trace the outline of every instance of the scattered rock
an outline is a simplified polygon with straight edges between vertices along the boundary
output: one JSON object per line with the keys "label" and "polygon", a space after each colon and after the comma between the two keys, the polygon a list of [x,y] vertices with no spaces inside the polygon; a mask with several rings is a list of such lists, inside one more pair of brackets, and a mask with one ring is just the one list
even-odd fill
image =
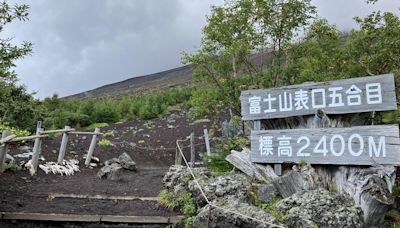
{"label": "scattered rock", "polygon": [[57,152],[57,150],[52,150],[52,153],[56,154]]}
{"label": "scattered rock", "polygon": [[253,186],[255,189],[255,193],[260,201],[264,203],[268,203],[272,201],[277,197],[279,193],[278,192],[273,184],[258,184]]}
{"label": "scattered rock", "polygon": [[333,193],[321,188],[309,191],[302,193],[297,193],[288,198],[284,199],[277,204],[277,209],[284,214],[289,226],[292,227],[312,227],[317,225],[319,227],[363,227],[362,211],[359,207],[354,205],[353,200],[337,193]]}
{"label": "scattered rock", "polygon": [[22,146],[18,147],[18,150],[23,151],[27,151],[32,150],[32,148],[28,146]]}
{"label": "scattered rock", "polygon": [[[240,202],[233,198],[230,198],[217,205],[227,210],[222,209],[213,207],[208,205],[200,209],[198,214],[194,217],[193,222],[193,227],[207,228],[209,227],[214,228],[224,227],[228,228],[255,227],[273,227],[268,224],[282,225],[273,217],[264,211],[260,208],[244,203]],[[238,214],[242,214],[257,219],[255,220]]]}
{"label": "scattered rock", "polygon": [[90,163],[89,166],[92,167],[97,167],[98,166],[97,163]]}
{"label": "scattered rock", "polygon": [[87,138],[87,136],[82,136],[82,140],[86,140]]}
{"label": "scattered rock", "polygon": [[75,151],[70,151],[69,153],[73,155],[77,155],[77,152]]}
{"label": "scattered rock", "polygon": [[136,171],[136,164],[129,155],[125,152],[118,157],[119,163],[123,168],[133,171]]}
{"label": "scattered rock", "polygon": [[6,156],[5,161],[6,163],[10,163],[15,162],[15,161],[14,157],[7,153]]}
{"label": "scattered rock", "polygon": [[[92,155],[91,160],[90,162],[95,163],[99,163],[100,161],[101,160],[97,157],[93,156]],[[84,156],[83,154],[83,159],[86,160],[87,156],[87,154],[85,154]]]}
{"label": "scattered rock", "polygon": [[98,171],[97,176],[102,179],[117,180],[119,180],[121,175],[122,170],[122,166],[120,164],[116,163],[112,163],[111,165],[107,165],[103,167]]}
{"label": "scattered rock", "polygon": [[107,166],[108,166],[114,163],[118,163],[119,165],[119,159],[117,158],[113,158],[111,159],[110,159],[104,162],[104,165]]}
{"label": "scattered rock", "polygon": [[144,144],[145,142],[145,140],[139,140],[138,143],[140,144]]}

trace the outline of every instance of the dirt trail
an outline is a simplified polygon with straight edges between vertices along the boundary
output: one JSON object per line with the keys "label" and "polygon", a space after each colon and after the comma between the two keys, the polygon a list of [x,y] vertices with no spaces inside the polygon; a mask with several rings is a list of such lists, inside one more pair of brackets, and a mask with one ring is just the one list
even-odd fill
{"label": "dirt trail", "polygon": [[[156,197],[162,189],[162,179],[168,167],[174,163],[175,149],[175,139],[184,139],[193,130],[197,136],[202,136],[203,128],[208,127],[209,123],[193,124],[187,119],[185,112],[175,112],[169,116],[149,121],[135,120],[113,125],[102,129],[102,133],[113,131],[114,136],[105,137],[115,145],[110,147],[97,147],[94,154],[102,162],[127,152],[137,164],[138,172],[124,171],[120,181],[101,180],[95,176],[102,165],[94,169],[86,168],[83,164],[83,155],[90,145],[90,137],[71,135],[65,159],[75,158],[79,159],[81,171],[72,176],[63,176],[51,174],[46,175],[43,171],[39,170],[36,176],[30,176],[27,170],[12,172],[8,171],[0,175],[0,193],[0,212],[26,212],[82,214],[151,216],[155,215],[166,216],[172,216],[178,214],[168,210],[154,201],[130,200],[132,201],[116,200],[82,199],[57,198],[50,200],[47,196],[52,193],[122,196]],[[54,139],[47,139],[43,141],[42,152],[46,161],[56,161],[61,140],[59,136]],[[196,146],[197,151],[204,151],[204,145]],[[23,152],[19,150],[12,150],[11,155]],[[198,138],[196,143],[201,144],[202,140]]]}

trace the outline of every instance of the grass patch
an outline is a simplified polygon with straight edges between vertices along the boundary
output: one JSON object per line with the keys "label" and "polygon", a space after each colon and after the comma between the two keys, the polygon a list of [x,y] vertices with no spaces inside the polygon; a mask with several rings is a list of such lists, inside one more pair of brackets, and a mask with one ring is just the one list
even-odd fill
{"label": "grass patch", "polygon": [[166,188],[159,193],[160,200],[159,202],[163,205],[172,210],[179,210],[185,217],[184,221],[184,225],[186,228],[193,227],[193,218],[197,213],[197,208],[192,193],[184,190],[179,192],[178,194],[174,194],[173,192],[169,192]]}
{"label": "grass patch", "polygon": [[104,147],[114,146],[112,145],[114,144],[110,143],[112,142],[106,139],[101,139],[100,141],[99,139],[98,145]]}
{"label": "grass patch", "polygon": [[225,173],[229,172],[233,169],[233,165],[232,165],[227,161],[225,160],[226,156],[230,154],[231,150],[235,150],[240,151],[245,147],[249,145],[249,140],[243,137],[236,136],[234,137],[222,138],[221,143],[218,144],[218,145],[212,153],[211,156],[207,156],[204,152],[202,155],[204,162],[207,166],[210,171],[214,173]]}
{"label": "grass patch", "polygon": [[96,128],[104,128],[109,126],[109,124],[107,123],[94,123],[84,129],[91,131],[95,129]]}
{"label": "grass patch", "polygon": [[114,137],[114,131],[109,131],[105,133],[104,132],[103,136],[108,137]]}
{"label": "grass patch", "polygon": [[29,136],[30,134],[30,132],[25,130],[21,130],[16,128],[7,126],[2,124],[0,124],[0,133],[4,131],[8,131],[11,132],[12,135],[16,135],[16,137],[20,137]]}
{"label": "grass patch", "polygon": [[259,207],[265,211],[270,214],[276,219],[280,222],[285,223],[286,221],[286,219],[284,215],[280,213],[277,209],[277,205],[283,198],[279,196],[276,196],[271,202],[267,203],[262,203],[258,205]]}
{"label": "grass patch", "polygon": [[4,171],[10,170],[8,171],[16,172],[22,170],[22,167],[15,163],[16,162],[11,162],[9,163],[5,163],[3,167],[4,169]]}

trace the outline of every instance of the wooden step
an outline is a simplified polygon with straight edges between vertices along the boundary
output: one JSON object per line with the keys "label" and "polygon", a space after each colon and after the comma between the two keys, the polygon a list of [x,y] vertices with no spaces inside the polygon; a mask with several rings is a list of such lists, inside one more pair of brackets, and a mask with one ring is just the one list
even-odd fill
{"label": "wooden step", "polygon": [[164,216],[136,216],[114,215],[89,215],[67,214],[58,214],[36,213],[12,212],[0,212],[0,219],[5,220],[19,220],[42,221],[51,221],[74,222],[101,222],[124,223],[147,224],[176,224],[181,222],[184,217],[182,216],[170,216],[172,217]]}

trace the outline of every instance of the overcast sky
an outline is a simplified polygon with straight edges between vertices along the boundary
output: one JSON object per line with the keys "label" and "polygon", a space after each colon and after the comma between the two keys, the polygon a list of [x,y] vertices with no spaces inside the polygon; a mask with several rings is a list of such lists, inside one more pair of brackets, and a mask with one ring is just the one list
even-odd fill
{"label": "overcast sky", "polygon": [[[205,23],[205,15],[209,14],[211,4],[221,4],[222,0],[56,0],[46,0],[16,1],[7,1],[11,3],[24,3],[30,5],[30,20],[26,22],[14,22],[6,27],[1,37],[14,37],[14,42],[18,43],[24,40],[32,42],[34,51],[32,55],[18,61],[16,70],[19,75],[20,83],[26,85],[29,91],[37,91],[37,97],[42,98],[56,93],[62,96],[70,95],[129,78],[157,72],[180,66],[181,51],[192,52],[199,46],[201,35],[201,30]],[[363,16],[374,10],[390,11],[399,13],[400,0],[382,0],[374,5],[367,5],[364,0],[312,0],[318,10],[319,15],[326,18],[342,30],[350,30],[356,26],[352,18],[356,16]]]}

